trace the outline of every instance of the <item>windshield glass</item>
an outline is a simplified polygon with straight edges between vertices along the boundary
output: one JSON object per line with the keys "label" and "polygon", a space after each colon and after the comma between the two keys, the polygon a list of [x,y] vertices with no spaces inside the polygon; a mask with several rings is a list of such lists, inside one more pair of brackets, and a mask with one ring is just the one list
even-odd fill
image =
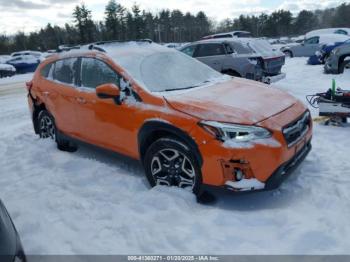
{"label": "windshield glass", "polygon": [[159,92],[169,90],[177,90],[200,86],[223,76],[209,67],[179,52],[162,52],[160,53],[156,53],[145,58],[141,65],[140,71],[142,80],[149,90],[155,92]]}
{"label": "windshield glass", "polygon": [[132,42],[130,43],[103,45],[102,47],[106,50],[110,57],[128,73],[139,85],[152,92],[161,92],[165,91],[186,89],[203,85],[209,85],[215,82],[228,81],[227,77],[195,59],[179,51],[160,46],[156,44],[142,43],[136,43]]}

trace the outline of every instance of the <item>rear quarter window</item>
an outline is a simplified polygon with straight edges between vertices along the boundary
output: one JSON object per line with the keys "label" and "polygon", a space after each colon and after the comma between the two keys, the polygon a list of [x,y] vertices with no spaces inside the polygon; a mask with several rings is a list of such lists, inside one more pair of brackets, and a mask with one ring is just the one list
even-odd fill
{"label": "rear quarter window", "polygon": [[78,72],[79,63],[77,58],[67,58],[69,59],[64,59],[60,60],[55,63],[54,72],[53,76],[54,80],[58,81],[62,83],[74,85],[76,81],[76,77]]}

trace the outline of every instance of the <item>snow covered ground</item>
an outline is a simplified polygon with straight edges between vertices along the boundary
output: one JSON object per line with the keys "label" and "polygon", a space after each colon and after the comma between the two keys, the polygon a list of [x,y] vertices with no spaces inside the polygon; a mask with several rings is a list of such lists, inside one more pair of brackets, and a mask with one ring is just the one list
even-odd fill
{"label": "snow covered ground", "polygon": [[33,73],[28,73],[26,74],[19,74],[12,77],[0,78],[0,86],[15,83],[19,83],[19,82],[23,83],[32,79]]}
{"label": "snow covered ground", "polygon": [[[313,150],[306,160],[290,179],[285,182],[279,190],[238,196],[223,194],[218,196],[217,202],[209,205],[197,204],[195,198],[191,193],[175,188],[157,187],[150,190],[139,163],[121,156],[85,145],[73,154],[58,151],[52,141],[38,139],[33,132],[27,107],[25,91],[2,94],[0,85],[0,195],[12,216],[28,254],[101,254],[168,253],[252,254],[350,254],[350,248],[350,171],[349,155],[350,151],[349,128],[328,127],[315,124]],[[330,87],[332,76],[322,74],[322,66],[307,66],[304,58],[288,59],[284,70],[288,77],[276,85],[305,101],[305,95],[323,91]],[[350,89],[350,71],[335,77],[340,87]]]}

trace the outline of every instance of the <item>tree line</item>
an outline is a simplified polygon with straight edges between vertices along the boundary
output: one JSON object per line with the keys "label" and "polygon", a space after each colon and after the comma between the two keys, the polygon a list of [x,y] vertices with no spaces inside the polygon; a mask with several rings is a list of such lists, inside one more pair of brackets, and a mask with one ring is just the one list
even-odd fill
{"label": "tree line", "polygon": [[250,31],[255,36],[260,37],[264,36],[268,37],[291,36],[301,35],[313,29],[332,27],[350,27],[350,4],[344,3],[337,7],[313,11],[303,10],[295,16],[289,11],[279,10],[270,14],[250,15],[242,15],[237,18],[224,20],[218,23],[210,18],[202,11],[195,14],[188,12],[184,13],[178,9],[172,10],[164,9],[155,14],[141,9],[136,3],[129,10],[114,0],[110,0],[105,8],[105,16],[103,21],[93,21],[92,12],[85,4],[77,5],[72,12],[73,23],[67,23],[62,27],[49,24],[38,31],[27,34],[19,32],[13,36],[0,35],[0,55],[21,50],[39,50],[44,51],[56,48],[60,45],[75,45],[97,41],[120,40],[150,39],[156,42],[189,42],[197,40],[206,35],[221,32],[236,30]]}

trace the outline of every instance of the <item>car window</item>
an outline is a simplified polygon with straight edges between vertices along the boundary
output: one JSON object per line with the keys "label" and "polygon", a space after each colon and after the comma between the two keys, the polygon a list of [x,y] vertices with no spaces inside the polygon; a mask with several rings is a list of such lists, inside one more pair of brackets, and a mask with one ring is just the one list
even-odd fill
{"label": "car window", "polygon": [[305,40],[305,44],[318,44],[319,42],[319,37],[313,37]]}
{"label": "car window", "polygon": [[98,86],[103,84],[112,83],[120,87],[120,78],[118,74],[108,65],[102,61],[97,59],[91,58],[83,58],[81,66],[81,83],[82,87],[92,88],[94,89]]}
{"label": "car window", "polygon": [[77,74],[79,65],[78,60],[77,58],[66,58],[68,59],[63,59],[56,62],[55,64],[53,76],[54,80],[67,84],[71,84],[72,85],[76,83]]}
{"label": "car window", "polygon": [[230,44],[226,43],[227,44],[224,44],[226,51],[227,54],[231,54],[234,53],[234,50]]}
{"label": "car window", "polygon": [[42,68],[41,72],[41,76],[46,77],[44,78],[48,78],[51,68],[52,64],[51,63],[46,65]]}
{"label": "car window", "polygon": [[252,37],[252,34],[248,32],[236,32],[234,35],[238,37]]}
{"label": "car window", "polygon": [[226,34],[222,35],[214,35],[213,38],[232,38],[233,37],[232,34]]}
{"label": "car window", "polygon": [[235,51],[239,54],[253,54],[255,52],[252,48],[245,44],[244,46],[242,43],[236,42],[232,42],[231,44],[234,48]]}
{"label": "car window", "polygon": [[336,31],[335,30],[335,34],[339,34],[348,35],[348,32],[344,30],[340,29]]}
{"label": "car window", "polygon": [[189,46],[181,50],[181,52],[182,52],[192,57],[195,51],[196,47],[196,45],[192,45],[190,46]]}
{"label": "car window", "polygon": [[213,43],[214,44],[201,44],[199,45],[195,54],[196,58],[197,57],[214,56],[226,54],[224,48],[225,47],[221,44],[217,44]]}

